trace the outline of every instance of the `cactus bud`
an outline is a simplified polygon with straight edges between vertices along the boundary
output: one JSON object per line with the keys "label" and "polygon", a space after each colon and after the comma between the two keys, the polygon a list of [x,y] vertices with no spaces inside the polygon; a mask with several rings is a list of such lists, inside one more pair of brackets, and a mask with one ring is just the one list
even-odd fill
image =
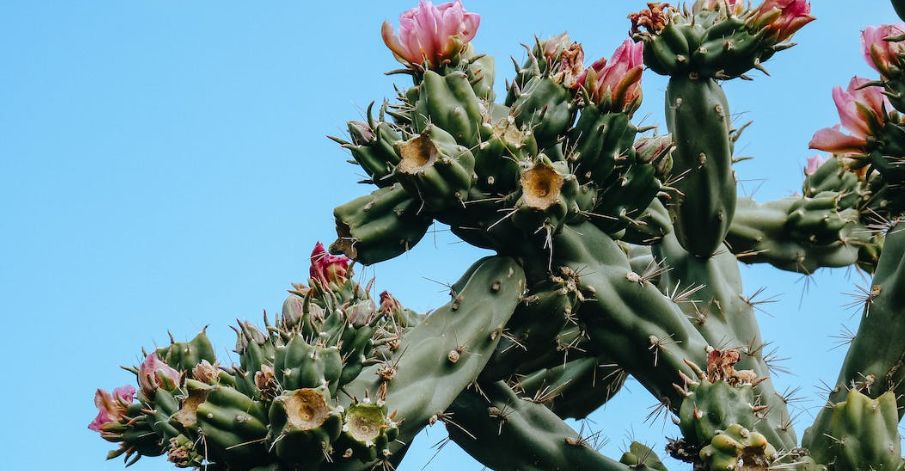
{"label": "cactus bud", "polygon": [[609,111],[632,113],[640,106],[642,93],[640,85],[643,67],[643,43],[635,43],[627,39],[616,50],[611,60],[600,59],[575,80],[577,84],[585,86],[588,90],[594,103]]}
{"label": "cactus bud", "polygon": [[360,121],[350,121],[348,124],[349,133],[353,144],[357,146],[366,145],[373,143],[376,137],[374,132],[368,124]]}
{"label": "cactus bud", "polygon": [[181,376],[180,372],[172,368],[164,362],[159,360],[156,353],[152,353],[146,357],[139,369],[138,381],[142,392],[148,399],[153,398],[157,389],[162,388],[166,390],[172,390],[179,386]]}
{"label": "cactus bud", "polygon": [[765,0],[756,10],[749,23],[754,27],[760,26],[767,31],[767,36],[775,43],[779,43],[788,39],[803,26],[815,19],[810,13],[810,4],[805,0]]}

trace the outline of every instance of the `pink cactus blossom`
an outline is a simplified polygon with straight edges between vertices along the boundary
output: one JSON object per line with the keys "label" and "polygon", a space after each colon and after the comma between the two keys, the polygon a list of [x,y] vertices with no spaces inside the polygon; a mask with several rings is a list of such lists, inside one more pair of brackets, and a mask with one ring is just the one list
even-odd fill
{"label": "pink cactus blossom", "polygon": [[804,170],[804,173],[809,176],[814,174],[820,166],[821,166],[832,156],[825,156],[815,155],[807,158],[807,164]]}
{"label": "pink cactus blossom", "polygon": [[128,385],[114,389],[112,394],[102,389],[97,389],[95,397],[95,404],[98,410],[98,416],[87,426],[90,430],[100,432],[102,427],[108,423],[118,423],[127,411],[128,405],[132,403],[136,392],[134,387]]}
{"label": "pink cactus blossom", "polygon": [[643,43],[626,39],[616,50],[610,60],[600,59],[582,73],[575,81],[576,86],[583,85],[588,89],[594,102],[611,110],[619,112],[625,111],[632,112],[640,104],[641,92],[640,84],[643,67]]}
{"label": "pink cactus blossom", "polygon": [[872,130],[883,122],[884,109],[889,109],[888,99],[882,94],[882,88],[875,86],[864,86],[870,81],[864,78],[853,77],[846,91],[838,86],[833,89],[833,98],[836,105],[842,126],[852,134],[842,133],[839,125],[829,128],[825,128],[817,131],[809,144],[811,148],[826,151],[845,156],[862,155],[866,152],[868,147],[867,136],[871,134]]}
{"label": "pink cactus blossom", "polygon": [[461,51],[465,45],[473,39],[480,24],[480,15],[465,11],[460,1],[434,6],[430,1],[420,1],[418,6],[401,14],[399,18],[400,25],[396,35],[390,22],[384,22],[382,28],[382,36],[385,43],[400,62],[417,65],[426,64],[431,68],[436,68],[454,59]]}
{"label": "pink cactus blossom", "polygon": [[317,280],[325,286],[333,282],[341,285],[346,282],[350,259],[344,256],[340,256],[330,255],[325,249],[322,243],[318,242],[311,254],[310,277]]}
{"label": "pink cactus blossom", "polygon": [[898,23],[893,25],[869,26],[864,29],[861,36],[862,52],[869,66],[881,73],[885,77],[889,77],[893,68],[902,69],[901,62],[899,55],[903,53],[903,47],[902,42],[887,41],[886,38],[900,36],[905,34],[905,23]]}
{"label": "pink cactus blossom", "polygon": [[808,23],[815,19],[810,13],[811,5],[805,0],[765,0],[755,11],[753,18],[755,24],[762,23],[767,18],[772,20],[762,26],[767,30],[767,34],[776,44],[788,39],[796,32]]}
{"label": "pink cactus blossom", "polygon": [[139,371],[138,380],[142,393],[149,398],[153,398],[157,389],[162,388],[169,390],[178,386],[181,379],[181,372],[171,367],[157,357],[157,353],[150,353],[140,366]]}

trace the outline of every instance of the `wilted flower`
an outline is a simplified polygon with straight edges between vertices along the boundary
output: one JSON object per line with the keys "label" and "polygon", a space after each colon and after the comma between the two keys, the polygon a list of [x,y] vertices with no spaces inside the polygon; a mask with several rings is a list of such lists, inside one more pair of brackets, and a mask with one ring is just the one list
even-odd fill
{"label": "wilted flower", "polygon": [[587,88],[593,101],[597,104],[609,110],[619,112],[632,112],[640,105],[641,97],[641,89],[640,85],[643,67],[643,53],[644,45],[640,42],[636,43],[627,39],[616,50],[609,62],[604,59],[600,59],[576,79],[576,86],[583,85]]}
{"label": "wilted flower", "polygon": [[901,60],[899,55],[903,53],[903,42],[885,40],[888,38],[902,36],[905,32],[905,23],[892,24],[894,25],[869,26],[864,29],[861,36],[862,52],[868,64],[885,77],[890,77],[895,70],[902,70]]}
{"label": "wilted flower", "polygon": [[144,395],[149,398],[153,398],[158,388],[163,388],[170,391],[179,385],[182,374],[159,359],[156,353],[152,353],[146,357],[139,369],[138,381]]}
{"label": "wilted flower", "polygon": [[805,174],[809,176],[814,174],[820,166],[828,160],[830,156],[825,156],[815,155],[807,158],[807,164],[804,170]]}
{"label": "wilted flower", "polygon": [[671,7],[668,3],[654,2],[647,2],[648,9],[638,12],[629,14],[628,18],[632,24],[630,32],[633,36],[640,33],[640,28],[645,28],[649,34],[656,34],[663,30],[668,22],[668,12]]}
{"label": "wilted flower", "polygon": [[460,1],[434,6],[430,1],[420,1],[418,6],[401,14],[399,18],[400,25],[396,35],[390,22],[384,22],[382,28],[382,38],[400,62],[419,65],[427,62],[428,67],[435,68],[452,61],[460,54],[465,45],[473,39],[480,24],[480,15],[465,11]]}
{"label": "wilted flower", "polygon": [[747,0],[708,0],[705,4],[705,8],[711,10],[716,10],[720,8],[725,7],[731,15],[739,15],[744,12],[746,8]]}
{"label": "wilted flower", "polygon": [[333,282],[341,285],[346,282],[349,263],[350,259],[344,256],[337,256],[329,254],[322,243],[318,242],[311,254],[310,277],[319,281],[326,286]]}
{"label": "wilted flower", "polygon": [[126,413],[128,405],[132,403],[136,392],[134,387],[128,385],[114,389],[112,394],[102,389],[97,389],[95,397],[95,404],[98,410],[98,416],[87,426],[91,430],[100,432],[102,426],[108,423],[117,423]]}
{"label": "wilted flower", "polygon": [[215,384],[219,382],[219,366],[216,361],[212,365],[208,360],[204,359],[192,369],[192,375],[194,379],[209,384]]}
{"label": "wilted flower", "polygon": [[869,82],[866,78],[853,77],[846,91],[838,86],[833,89],[833,98],[840,117],[841,125],[852,134],[842,133],[839,125],[829,128],[825,128],[817,131],[809,144],[812,148],[846,156],[857,155],[862,155],[867,152],[868,145],[867,136],[871,134],[873,128],[880,126],[883,121],[884,108],[889,109],[887,98],[882,93],[882,88],[875,86],[866,86]]}

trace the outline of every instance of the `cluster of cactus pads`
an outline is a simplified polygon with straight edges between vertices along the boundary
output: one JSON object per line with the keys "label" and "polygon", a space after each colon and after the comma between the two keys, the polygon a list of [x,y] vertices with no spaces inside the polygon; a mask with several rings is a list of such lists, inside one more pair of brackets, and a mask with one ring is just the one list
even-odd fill
{"label": "cluster of cactus pads", "polygon": [[[237,471],[395,469],[419,430],[443,421],[451,439],[484,465],[499,471],[666,469],[656,454],[666,453],[698,470],[905,470],[897,428],[905,403],[905,235],[897,223],[905,211],[905,122],[905,24],[866,28],[862,39],[865,57],[880,75],[833,91],[842,126],[818,131],[809,145],[831,154],[809,159],[801,194],[763,204],[736,195],[734,144],[744,127],[734,128],[722,80],[745,79],[778,52],[790,47],[793,34],[813,19],[806,0],[766,0],[756,7],[741,0],[698,0],[685,7],[653,2],[631,17],[631,35],[611,57],[585,65],[584,49],[566,34],[535,42],[499,101],[494,98],[495,61],[470,45],[481,19],[457,2],[434,6],[428,1],[401,15],[399,29],[385,22],[382,36],[413,84],[367,112],[367,122],[350,121],[348,139],[333,138],[349,151],[376,190],[335,209],[337,238],[328,251],[319,243],[312,254],[309,282],[294,285],[279,317],[262,328],[243,321],[236,325],[238,364],[220,365],[204,332],[151,352],[134,372],[138,385],[97,392],[98,417],[88,426],[119,446],[109,457],[165,456],[177,467]],[[873,276],[859,328],[825,406],[798,442],[785,397],[774,389],[754,313],[756,301],[743,295],[738,263],[764,263],[806,275],[821,267],[856,266]],[[406,253],[439,221],[465,242],[497,253],[476,262],[450,289],[450,302],[424,316],[407,309],[386,291],[376,299],[352,277],[352,263],[371,265]],[[634,442],[618,461],[603,456],[563,419],[584,418],[617,394],[630,374],[672,414],[680,435],[659,452]],[[643,70],[668,76],[665,135],[631,122],[642,98],[640,83]]]}

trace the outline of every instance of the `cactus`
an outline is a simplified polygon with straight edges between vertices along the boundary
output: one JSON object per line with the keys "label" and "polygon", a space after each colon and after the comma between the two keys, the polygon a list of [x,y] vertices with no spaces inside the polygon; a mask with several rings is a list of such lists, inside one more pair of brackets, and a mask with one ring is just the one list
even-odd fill
{"label": "cactus", "polygon": [[[806,0],[766,0],[758,6],[738,0],[697,0],[687,7],[653,3],[631,17],[631,34],[610,57],[585,66],[583,46],[565,34],[533,41],[500,103],[494,100],[495,61],[471,45],[481,20],[458,2],[434,6],[427,1],[402,14],[398,31],[385,22],[382,37],[413,83],[348,125],[348,138],[331,138],[350,152],[374,191],[334,209],[337,237],[329,249],[315,245],[307,282],[294,284],[273,324],[265,315],[263,328],[242,320],[235,326],[237,363],[221,367],[205,332],[150,352],[132,372],[138,384],[95,393],[98,415],[89,427],[118,446],[109,457],[165,456],[177,467],[234,471],[268,471],[396,469],[414,437],[426,427],[443,421],[452,440],[489,468],[500,470],[666,470],[655,449],[633,441],[618,461],[598,453],[594,436],[574,431],[564,419],[584,418],[620,393],[627,376],[633,376],[675,421],[677,435],[664,452],[698,470],[900,470],[904,467],[897,427],[905,404],[905,351],[901,329],[905,200],[903,193],[905,34],[898,25],[864,30],[864,55],[880,76],[875,80],[857,78],[833,91],[842,126],[817,131],[809,145],[833,154],[809,159],[800,194],[764,203],[737,197],[734,150],[743,127],[733,128],[723,81],[745,78],[791,44],[793,34],[814,19]],[[799,444],[788,408],[789,398],[775,391],[751,297],[744,296],[738,263],[768,263],[780,269],[809,274],[820,268],[854,266],[874,275],[859,327],[827,401]],[[444,224],[465,242],[495,253],[474,263],[450,289],[450,302],[424,315],[411,311],[386,291],[377,296],[354,280],[355,264],[370,265],[397,257],[417,245],[434,221]],[[641,78],[645,69],[670,77],[665,96],[667,134],[649,133],[632,121],[642,99]]]}

